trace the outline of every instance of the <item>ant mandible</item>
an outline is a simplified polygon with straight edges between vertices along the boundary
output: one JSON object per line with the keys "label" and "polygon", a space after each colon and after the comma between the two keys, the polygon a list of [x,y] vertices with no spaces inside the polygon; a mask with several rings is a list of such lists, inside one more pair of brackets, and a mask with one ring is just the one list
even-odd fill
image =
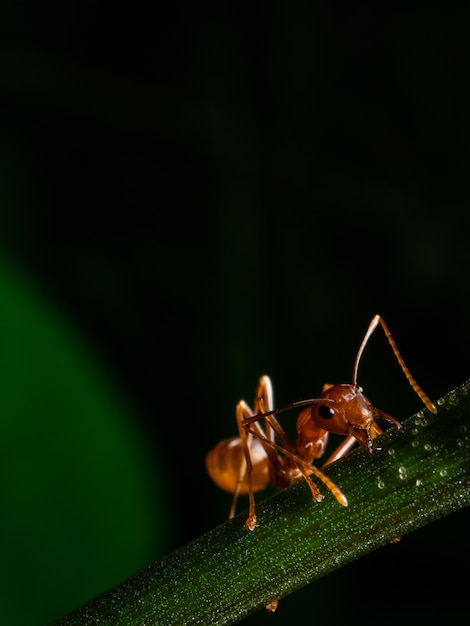
{"label": "ant mandible", "polygon": [[[305,478],[315,500],[320,501],[323,497],[311,478],[312,473],[325,484],[341,505],[348,506],[347,499],[338,487],[322,472],[312,464],[315,459],[321,457],[325,450],[329,433],[346,435],[346,439],[341,443],[326,461],[326,465],[344,456],[356,442],[370,452],[374,451],[372,439],[383,432],[377,423],[377,419],[383,419],[391,423],[399,430],[401,426],[399,421],[385,412],[374,407],[365,396],[357,381],[359,363],[365,348],[373,332],[380,325],[404,374],[412,388],[430,412],[437,413],[436,408],[416,382],[402,358],[386,324],[381,315],[375,315],[369,325],[358,351],[353,368],[352,384],[325,385],[319,398],[298,401],[277,409],[273,409],[273,395],[271,382],[268,376],[261,376],[258,385],[253,410],[242,400],[237,404],[236,415],[239,436],[219,442],[206,456],[206,465],[208,473],[217,486],[233,494],[229,518],[233,517],[238,496],[246,493],[249,497],[249,513],[245,525],[248,530],[254,530],[257,526],[254,493],[261,490],[271,483],[279,489]],[[276,413],[304,406],[297,419],[297,438],[293,443],[276,418]]]}

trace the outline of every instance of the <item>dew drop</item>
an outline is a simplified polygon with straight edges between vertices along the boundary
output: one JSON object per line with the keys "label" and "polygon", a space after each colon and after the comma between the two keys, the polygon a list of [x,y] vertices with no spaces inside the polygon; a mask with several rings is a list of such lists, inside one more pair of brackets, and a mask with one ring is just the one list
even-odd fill
{"label": "dew drop", "polygon": [[437,404],[441,406],[445,404],[445,398],[442,397],[437,400]]}
{"label": "dew drop", "polygon": [[391,449],[388,449],[388,453],[391,457],[392,456],[395,454],[395,450],[393,448],[389,448]]}
{"label": "dew drop", "polygon": [[407,471],[405,467],[404,466],[400,466],[398,470],[399,476],[399,478],[403,480],[407,478]]}
{"label": "dew drop", "polygon": [[380,480],[379,480],[377,484],[377,485],[379,489],[383,489],[385,486],[385,485],[384,481]]}
{"label": "dew drop", "polygon": [[411,443],[412,447],[416,447],[418,446],[418,442],[417,440],[413,440]]}
{"label": "dew drop", "polygon": [[458,400],[456,396],[453,394],[449,396],[448,401],[451,406],[454,406],[458,404]]}
{"label": "dew drop", "polygon": [[424,446],[425,451],[430,452],[432,450],[432,446],[428,443],[427,442]]}
{"label": "dew drop", "polygon": [[422,485],[422,480],[420,479],[416,479],[415,485],[418,487]]}
{"label": "dew drop", "polygon": [[446,469],[441,469],[439,473],[441,477],[443,477],[447,476],[448,473]]}

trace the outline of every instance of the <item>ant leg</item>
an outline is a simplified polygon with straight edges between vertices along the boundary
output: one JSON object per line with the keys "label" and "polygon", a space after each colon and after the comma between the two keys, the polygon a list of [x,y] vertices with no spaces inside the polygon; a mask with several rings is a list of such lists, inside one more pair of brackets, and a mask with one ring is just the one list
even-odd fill
{"label": "ant leg", "polygon": [[244,419],[253,417],[253,413],[243,399],[237,404],[236,411],[236,417],[240,440],[244,454],[244,463],[241,463],[236,488],[232,502],[231,517],[234,514],[236,502],[240,489],[240,485],[245,475],[248,483],[249,507],[249,515],[245,524],[248,530],[254,530],[256,526],[255,504],[252,479],[253,467],[250,451],[250,445],[253,435],[247,432],[243,425]]}
{"label": "ant leg", "polygon": [[[241,461],[236,484],[235,489],[233,493],[232,501],[229,513],[229,519],[232,519],[235,515],[236,506],[238,498],[240,494],[241,483],[246,472],[246,458],[244,454],[244,458]],[[248,447],[251,440],[251,436],[248,441]]]}
{"label": "ant leg", "polygon": [[346,455],[349,451],[357,442],[356,438],[352,435],[348,435],[338,446],[328,458],[324,464],[325,466],[341,458]]}
{"label": "ant leg", "polygon": [[[249,506],[249,514],[245,524],[248,530],[254,530],[257,525],[256,521],[255,504],[252,475],[253,475],[253,464],[250,449],[250,444],[254,435],[259,441],[265,440],[269,442],[274,439],[274,433],[269,424],[266,433],[258,423],[252,433],[245,426],[245,421],[256,416],[261,411],[266,409],[271,411],[273,406],[273,394],[271,381],[268,376],[262,376],[259,381],[254,404],[255,408],[255,415],[250,409],[246,403],[242,401],[237,405],[236,416],[240,439],[244,453],[245,463],[241,466],[236,490],[233,499],[231,513],[234,513],[236,500],[237,499],[242,479],[246,476],[248,484]],[[279,462],[272,448],[265,449],[269,463],[276,465]]]}
{"label": "ant leg", "polygon": [[[311,479],[309,475],[314,474],[317,478],[323,482],[342,506],[348,506],[347,499],[337,485],[332,481],[315,466],[305,461],[289,449],[270,441],[259,433],[250,428],[249,432],[258,438],[261,442],[266,444],[274,450],[276,450],[286,457],[292,459],[306,481],[311,491],[313,498],[317,501],[321,501],[323,497],[316,486]],[[276,455],[278,467],[282,467],[282,463]],[[254,421],[253,429],[260,426]]]}
{"label": "ant leg", "polygon": [[265,607],[268,613],[272,613],[276,611],[278,606],[279,600],[280,599],[275,599],[271,601]]}
{"label": "ant leg", "polygon": [[[266,375],[260,376],[254,403],[255,413],[252,417],[272,411],[274,407],[273,393],[271,379]],[[268,421],[265,426],[265,434],[268,439],[274,441],[275,435],[271,426]]]}

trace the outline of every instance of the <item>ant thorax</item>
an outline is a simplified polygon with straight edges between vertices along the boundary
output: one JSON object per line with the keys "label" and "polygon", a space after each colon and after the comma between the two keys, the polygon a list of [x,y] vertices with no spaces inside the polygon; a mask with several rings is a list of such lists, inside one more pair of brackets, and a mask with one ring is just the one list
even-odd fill
{"label": "ant thorax", "polygon": [[286,457],[282,465],[278,467],[272,466],[269,469],[271,483],[278,489],[284,488],[296,482],[302,478],[302,474],[297,464],[289,457]]}
{"label": "ant thorax", "polygon": [[318,426],[312,419],[312,407],[307,407],[300,412],[297,421],[297,439],[295,443],[295,453],[304,460],[310,462],[314,459],[320,458],[324,454],[328,440],[329,431]]}

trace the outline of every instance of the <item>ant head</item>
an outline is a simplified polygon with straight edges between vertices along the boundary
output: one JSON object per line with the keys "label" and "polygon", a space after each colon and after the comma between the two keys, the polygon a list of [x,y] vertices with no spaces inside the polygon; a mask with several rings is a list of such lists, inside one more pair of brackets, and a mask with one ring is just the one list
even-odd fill
{"label": "ant head", "polygon": [[352,435],[359,443],[363,447],[369,451],[373,451],[372,439],[382,432],[375,421],[378,416],[398,424],[396,420],[374,408],[370,402],[364,395],[361,388],[357,385],[343,384],[336,385],[325,385],[322,394],[311,407],[311,418],[317,426],[332,433],[344,435]]}

